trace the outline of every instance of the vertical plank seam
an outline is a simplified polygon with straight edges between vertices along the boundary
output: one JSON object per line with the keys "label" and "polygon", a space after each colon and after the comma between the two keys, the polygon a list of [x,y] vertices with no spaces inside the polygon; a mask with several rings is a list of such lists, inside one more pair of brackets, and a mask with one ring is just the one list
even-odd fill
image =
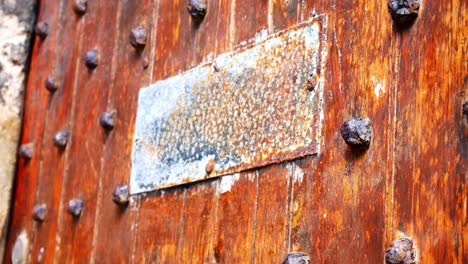
{"label": "vertical plank seam", "polygon": [[215,217],[214,227],[213,238],[214,245],[213,254],[214,254],[212,259],[214,259],[214,262],[218,262],[216,249],[218,244],[219,226],[219,220],[220,200],[220,190],[221,178],[218,178],[216,182],[216,198]]}
{"label": "vertical plank seam", "polygon": [[[95,256],[97,241],[97,235],[99,231],[99,226],[98,222],[100,213],[100,205],[102,200],[103,192],[104,165],[106,149],[106,143],[105,141],[102,147],[102,152],[100,168],[98,183],[98,191],[96,199],[96,203],[95,222],[93,229],[92,247],[92,251],[90,257],[90,263],[95,263]],[[112,58],[111,75],[110,79],[113,80],[115,79],[116,70],[117,66],[116,59],[117,61],[118,41],[120,37],[120,31],[117,27],[115,35],[112,54]],[[121,11],[121,1],[117,1],[117,13],[115,21],[115,25],[118,27],[120,23]],[[115,85],[111,85],[109,90],[106,104],[106,108],[108,108],[110,103],[111,94]]]}
{"label": "vertical plank seam", "polygon": [[235,36],[236,34],[235,25],[236,7],[235,9],[236,4],[236,0],[231,0],[231,4],[230,8],[231,10],[230,15],[229,38],[229,49],[231,50],[234,48],[235,44]]}
{"label": "vertical plank seam", "polygon": [[186,210],[185,210],[187,195],[187,188],[183,187],[182,202],[182,207],[181,218],[179,224],[179,237],[177,245],[176,254],[175,258],[177,259],[177,263],[183,263],[179,260],[183,258],[181,252],[183,252],[184,240],[184,226],[186,218]]}
{"label": "vertical plank seam", "polygon": [[252,264],[255,263],[255,259],[256,251],[255,249],[256,245],[256,240],[257,220],[257,213],[258,205],[259,187],[259,169],[255,170],[256,188],[255,201],[253,211],[254,209],[253,216],[253,236],[252,245],[251,262]]}
{"label": "vertical plank seam", "polygon": [[396,156],[396,149],[397,127],[397,101],[398,103],[397,96],[398,89],[399,69],[399,59],[400,51],[401,39],[399,34],[397,34],[396,40],[395,63],[395,70],[394,68],[395,73],[394,78],[395,78],[395,82],[393,94],[394,98],[393,107],[393,144],[392,163],[391,186],[391,197],[390,220],[390,225],[391,235],[393,238],[394,214],[394,202],[395,196],[394,198],[395,188],[395,174],[396,166],[395,162]]}
{"label": "vertical plank seam", "polygon": [[288,216],[288,226],[287,233],[288,231],[287,238],[287,252],[291,251],[292,231],[292,224],[293,212],[292,207],[293,209],[294,193],[294,185],[293,178],[295,174],[296,165],[295,162],[291,162],[291,171],[287,178],[287,190],[291,194],[287,197],[286,202],[286,213]]}
{"label": "vertical plank seam", "polygon": [[156,9],[152,23],[154,28],[154,30],[152,30],[151,40],[152,42],[150,48],[150,66],[148,70],[150,70],[149,82],[148,85],[149,85],[154,82],[153,81],[154,70],[156,58],[157,40],[158,23],[160,4],[160,0],[155,0]]}
{"label": "vertical plank seam", "polygon": [[137,245],[136,247],[137,241],[139,224],[139,220],[141,204],[141,195],[137,195],[136,197],[135,195],[136,209],[135,207],[136,212],[135,221],[134,220],[133,239],[131,251],[131,256],[130,263],[135,263],[136,251]]}
{"label": "vertical plank seam", "polygon": [[274,29],[273,12],[273,0],[268,0],[268,8],[267,15],[268,33],[270,34],[274,33]]}

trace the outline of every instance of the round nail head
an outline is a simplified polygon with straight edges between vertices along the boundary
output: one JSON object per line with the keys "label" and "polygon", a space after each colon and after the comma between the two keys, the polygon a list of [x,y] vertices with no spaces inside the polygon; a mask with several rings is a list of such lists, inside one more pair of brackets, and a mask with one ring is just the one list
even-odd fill
{"label": "round nail head", "polygon": [[412,264],[417,263],[417,252],[413,240],[409,238],[405,237],[404,238],[400,238],[392,242],[390,246],[386,249],[385,254],[385,260],[387,264]]}
{"label": "round nail head", "polygon": [[45,220],[46,210],[46,205],[44,204],[37,204],[39,205],[35,205],[33,209],[33,218],[37,221],[41,222]]}
{"label": "round nail head", "polygon": [[357,118],[344,122],[341,127],[340,130],[341,135],[345,141],[347,145],[353,148],[368,148],[371,142],[372,136],[371,122],[369,118]]}
{"label": "round nail head", "polygon": [[127,185],[122,185],[116,187],[113,193],[113,202],[120,206],[127,206],[129,202],[129,190]]}

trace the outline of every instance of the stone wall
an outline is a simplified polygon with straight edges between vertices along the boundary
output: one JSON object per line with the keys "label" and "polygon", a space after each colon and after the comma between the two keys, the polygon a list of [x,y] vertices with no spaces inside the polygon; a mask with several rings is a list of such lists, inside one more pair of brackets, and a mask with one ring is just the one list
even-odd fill
{"label": "stone wall", "polygon": [[12,190],[17,154],[18,142],[20,133],[23,101],[23,95],[27,66],[27,61],[30,48],[30,42],[35,13],[33,0],[0,0],[0,114],[0,229],[0,260],[2,259],[6,237]]}

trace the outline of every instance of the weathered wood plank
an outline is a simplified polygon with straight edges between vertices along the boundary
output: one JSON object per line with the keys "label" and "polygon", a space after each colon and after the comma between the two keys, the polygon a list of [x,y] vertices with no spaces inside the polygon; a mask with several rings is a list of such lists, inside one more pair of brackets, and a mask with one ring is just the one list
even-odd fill
{"label": "weathered wood plank", "polygon": [[19,158],[15,180],[14,195],[12,201],[12,213],[8,233],[8,238],[5,253],[4,263],[11,263],[11,255],[14,243],[19,235],[24,231],[29,239],[29,243],[33,243],[35,236],[33,229],[32,211],[35,203],[35,197],[42,154],[43,143],[42,139],[43,135],[46,115],[50,98],[49,93],[44,86],[45,80],[52,71],[53,67],[54,53],[58,34],[59,0],[55,0],[39,5],[38,10],[37,22],[47,22],[49,25],[49,35],[42,41],[37,35],[32,48],[31,61],[31,65],[28,76],[24,99],[24,111],[22,123],[21,144],[34,143],[34,153],[32,157],[29,161]]}
{"label": "weathered wood plank", "polygon": [[[294,249],[302,249],[309,253],[314,262],[324,262],[339,263],[344,262],[377,263],[382,261],[384,247],[386,178],[389,173],[389,167],[386,161],[390,155],[387,149],[392,110],[389,104],[389,86],[391,78],[391,25],[385,4],[378,1],[321,1],[317,2],[307,2],[302,13],[303,19],[308,19],[314,11],[325,18],[328,23],[327,35],[328,55],[325,73],[323,142],[322,149],[317,158],[312,157],[305,159],[303,164],[299,166],[302,170],[307,183],[306,188],[298,189],[300,193],[294,192],[294,197],[306,197],[307,201],[297,200],[303,207],[295,212],[291,243]],[[340,136],[340,126],[344,121],[362,116],[369,117],[373,124],[374,138],[368,150],[364,152],[354,152],[350,150]],[[372,15],[366,15],[365,10],[372,10]],[[306,227],[296,227],[308,222]]]}
{"label": "weathered wood plank", "polygon": [[394,33],[394,38],[402,39],[400,43],[396,90],[397,98],[395,144],[394,199],[393,239],[406,235],[412,236],[419,250],[421,263],[466,263],[468,259],[468,229],[467,214],[468,187],[467,169],[468,155],[467,124],[462,114],[462,105],[468,98],[466,53],[467,49],[468,19],[467,15],[468,5],[467,1],[454,1],[441,3],[424,1],[416,22],[407,30]]}
{"label": "weathered wood plank", "polygon": [[231,30],[230,28],[231,39],[233,46],[239,45],[243,41],[247,41],[255,37],[260,31],[265,30],[268,32],[268,16],[269,0],[247,1],[249,0],[235,0],[231,15]]}
{"label": "weathered wood plank", "polygon": [[[112,71],[115,76],[109,96],[106,110],[116,110],[116,126],[108,135],[106,139],[100,178],[98,201],[97,225],[94,231],[94,247],[93,260],[97,263],[127,263],[132,261],[135,243],[134,236],[138,219],[138,204],[131,205],[132,209],[122,210],[112,201],[112,193],[117,186],[129,183],[133,133],[135,121],[136,107],[139,89],[149,84],[154,60],[154,37],[157,29],[154,21],[158,13],[158,1],[150,0],[146,1],[122,1],[120,4],[117,45],[113,52]],[[145,48],[138,53],[129,43],[129,35],[131,30],[140,26],[146,30],[147,39]],[[145,60],[147,60],[148,65],[145,69]]]}
{"label": "weathered wood plank", "polygon": [[220,190],[220,198],[218,222],[218,227],[215,250],[215,256],[217,263],[248,263],[252,262],[254,257],[253,252],[255,244],[255,230],[256,218],[257,196],[258,177],[256,172],[248,172],[244,173],[221,177]]}
{"label": "weathered wood plank", "polygon": [[195,52],[196,30],[192,23],[191,17],[186,8],[187,1],[183,0],[165,1],[160,0],[160,11],[158,15],[157,20],[158,33],[156,37],[156,54],[153,78],[153,82],[166,78],[188,69],[195,65],[194,56]]}
{"label": "weathered wood plank", "polygon": [[[54,50],[53,70],[48,74],[55,78],[58,88],[50,98],[49,108],[47,112],[43,142],[41,167],[36,171],[39,175],[38,187],[36,195],[36,204],[44,203],[47,207],[46,218],[44,222],[36,226],[36,230],[37,238],[32,248],[32,256],[35,261],[51,262],[53,259],[57,240],[56,236],[57,232],[57,226],[60,216],[63,212],[61,207],[62,189],[64,178],[64,170],[69,149],[62,149],[55,146],[53,139],[56,133],[60,131],[68,131],[71,127],[71,108],[75,87],[75,82],[79,45],[81,38],[81,30],[83,23],[74,14],[72,10],[72,1],[63,1],[60,3],[61,11],[60,18],[57,22],[57,44]],[[70,143],[71,133],[68,142]]]}
{"label": "weathered wood plank", "polygon": [[298,0],[286,0],[288,1],[280,0],[272,0],[272,19],[273,27],[274,31],[284,30],[285,29],[295,25],[300,21],[300,14],[302,5],[302,1]]}
{"label": "weathered wood plank", "polygon": [[178,262],[181,263],[216,263],[214,254],[215,242],[215,234],[217,227],[217,217],[219,194],[218,196],[219,179],[208,182],[192,184],[186,191],[184,211],[183,215],[182,231],[179,238],[178,255],[180,256]]}
{"label": "weathered wood plank", "polygon": [[[69,151],[66,167],[66,180],[64,184],[61,205],[62,214],[58,224],[61,249],[59,253],[58,262],[90,261],[93,245],[90,236],[94,230],[99,180],[103,148],[105,141],[105,132],[100,125],[99,120],[101,113],[106,111],[107,97],[110,88],[105,88],[112,78],[112,56],[116,30],[116,23],[118,4],[112,1],[88,2],[88,11],[83,17],[84,21],[83,32],[78,61],[79,65],[76,77],[76,90],[71,110],[73,119],[70,129],[72,138],[68,147]],[[74,217],[68,211],[69,201],[73,199],[82,199],[84,203],[84,209],[80,217]],[[84,53],[93,49],[97,50],[98,56],[98,66],[93,70],[85,66],[84,59]],[[70,5],[67,11],[71,11]],[[86,99],[86,103],[81,102]]]}
{"label": "weathered wood plank", "polygon": [[195,54],[194,63],[198,64],[203,61],[208,61],[213,58],[229,49],[230,40],[229,29],[231,0],[207,0],[207,14],[203,21],[198,24],[200,25],[194,25],[196,34],[195,45]]}
{"label": "weathered wood plank", "polygon": [[180,248],[179,243],[183,242],[183,228],[183,220],[184,202],[187,191],[183,188],[177,188],[161,191],[150,194],[142,198],[139,210],[139,215],[138,232],[136,238],[135,263],[176,263],[179,258],[180,251],[178,249]]}
{"label": "weathered wood plank", "polygon": [[290,211],[289,205],[289,200],[292,175],[292,171],[284,165],[273,165],[259,170],[258,181],[258,198],[256,209],[255,240],[254,253],[254,263],[281,263],[288,252]]}

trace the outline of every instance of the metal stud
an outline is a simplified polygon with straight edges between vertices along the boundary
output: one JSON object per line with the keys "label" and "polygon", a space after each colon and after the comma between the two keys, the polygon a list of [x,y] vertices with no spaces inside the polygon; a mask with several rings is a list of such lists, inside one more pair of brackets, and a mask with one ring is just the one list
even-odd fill
{"label": "metal stud", "polygon": [[115,119],[116,111],[114,110],[113,110],[106,112],[102,113],[100,119],[100,123],[103,128],[107,130],[111,130],[114,128],[116,120]]}
{"label": "metal stud", "polygon": [[19,155],[25,159],[29,160],[30,159],[33,157],[34,151],[34,143],[28,143],[20,146],[19,151]]}
{"label": "metal stud", "polygon": [[186,7],[188,11],[192,17],[193,20],[198,23],[202,21],[204,18],[207,12],[207,9],[206,0],[189,0],[189,2]]}
{"label": "metal stud", "polygon": [[63,131],[60,131],[55,134],[53,139],[54,145],[60,148],[65,148],[68,142],[69,134],[69,132],[65,130],[61,130]]}
{"label": "metal stud", "polygon": [[49,26],[47,22],[45,22],[41,21],[43,22],[38,22],[35,28],[35,32],[39,37],[42,40],[46,38],[48,34]]}
{"label": "metal stud", "polygon": [[391,15],[393,19],[396,23],[400,25],[412,22],[417,18],[421,3],[421,0],[388,0],[388,8]]}
{"label": "metal stud", "polygon": [[46,205],[44,204],[38,204],[34,206],[33,211],[33,217],[36,221],[41,222],[42,222],[45,220],[46,212]]}
{"label": "metal stud", "polygon": [[350,120],[343,123],[340,130],[341,135],[345,141],[349,146],[353,148],[360,149],[368,148],[371,142],[372,136],[371,122],[369,118],[359,118]]}
{"label": "metal stud", "polygon": [[207,164],[205,169],[207,174],[211,174],[213,172],[215,165],[215,164],[214,160],[209,160]]}
{"label": "metal stud", "polygon": [[130,43],[134,48],[138,50],[142,50],[145,47],[147,39],[146,30],[142,27],[138,27],[132,30],[129,37]]}
{"label": "metal stud", "polygon": [[300,252],[290,252],[282,263],[283,264],[310,264],[310,258],[306,253]]}
{"label": "metal stud", "polygon": [[88,68],[93,69],[97,67],[98,65],[98,57],[97,50],[95,49],[94,49],[87,51],[85,54],[85,63]]}
{"label": "metal stud", "polygon": [[129,192],[128,185],[122,185],[116,187],[113,193],[113,202],[120,206],[127,206],[129,202]]}
{"label": "metal stud", "polygon": [[417,251],[414,243],[412,239],[407,237],[403,237],[392,242],[390,246],[386,249],[385,254],[385,259],[386,263],[391,264],[412,264],[417,262]]}
{"label": "metal stud", "polygon": [[58,85],[54,76],[50,76],[46,78],[45,82],[45,86],[48,91],[52,93],[56,91],[58,89]]}
{"label": "metal stud", "polygon": [[462,111],[463,115],[464,115],[468,122],[468,101],[467,101],[463,104]]}
{"label": "metal stud", "polygon": [[73,7],[73,9],[77,15],[81,16],[85,14],[87,10],[87,0],[75,0]]}
{"label": "metal stud", "polygon": [[69,201],[68,208],[68,212],[73,216],[77,218],[80,217],[84,206],[84,201],[81,199],[73,199]]}

